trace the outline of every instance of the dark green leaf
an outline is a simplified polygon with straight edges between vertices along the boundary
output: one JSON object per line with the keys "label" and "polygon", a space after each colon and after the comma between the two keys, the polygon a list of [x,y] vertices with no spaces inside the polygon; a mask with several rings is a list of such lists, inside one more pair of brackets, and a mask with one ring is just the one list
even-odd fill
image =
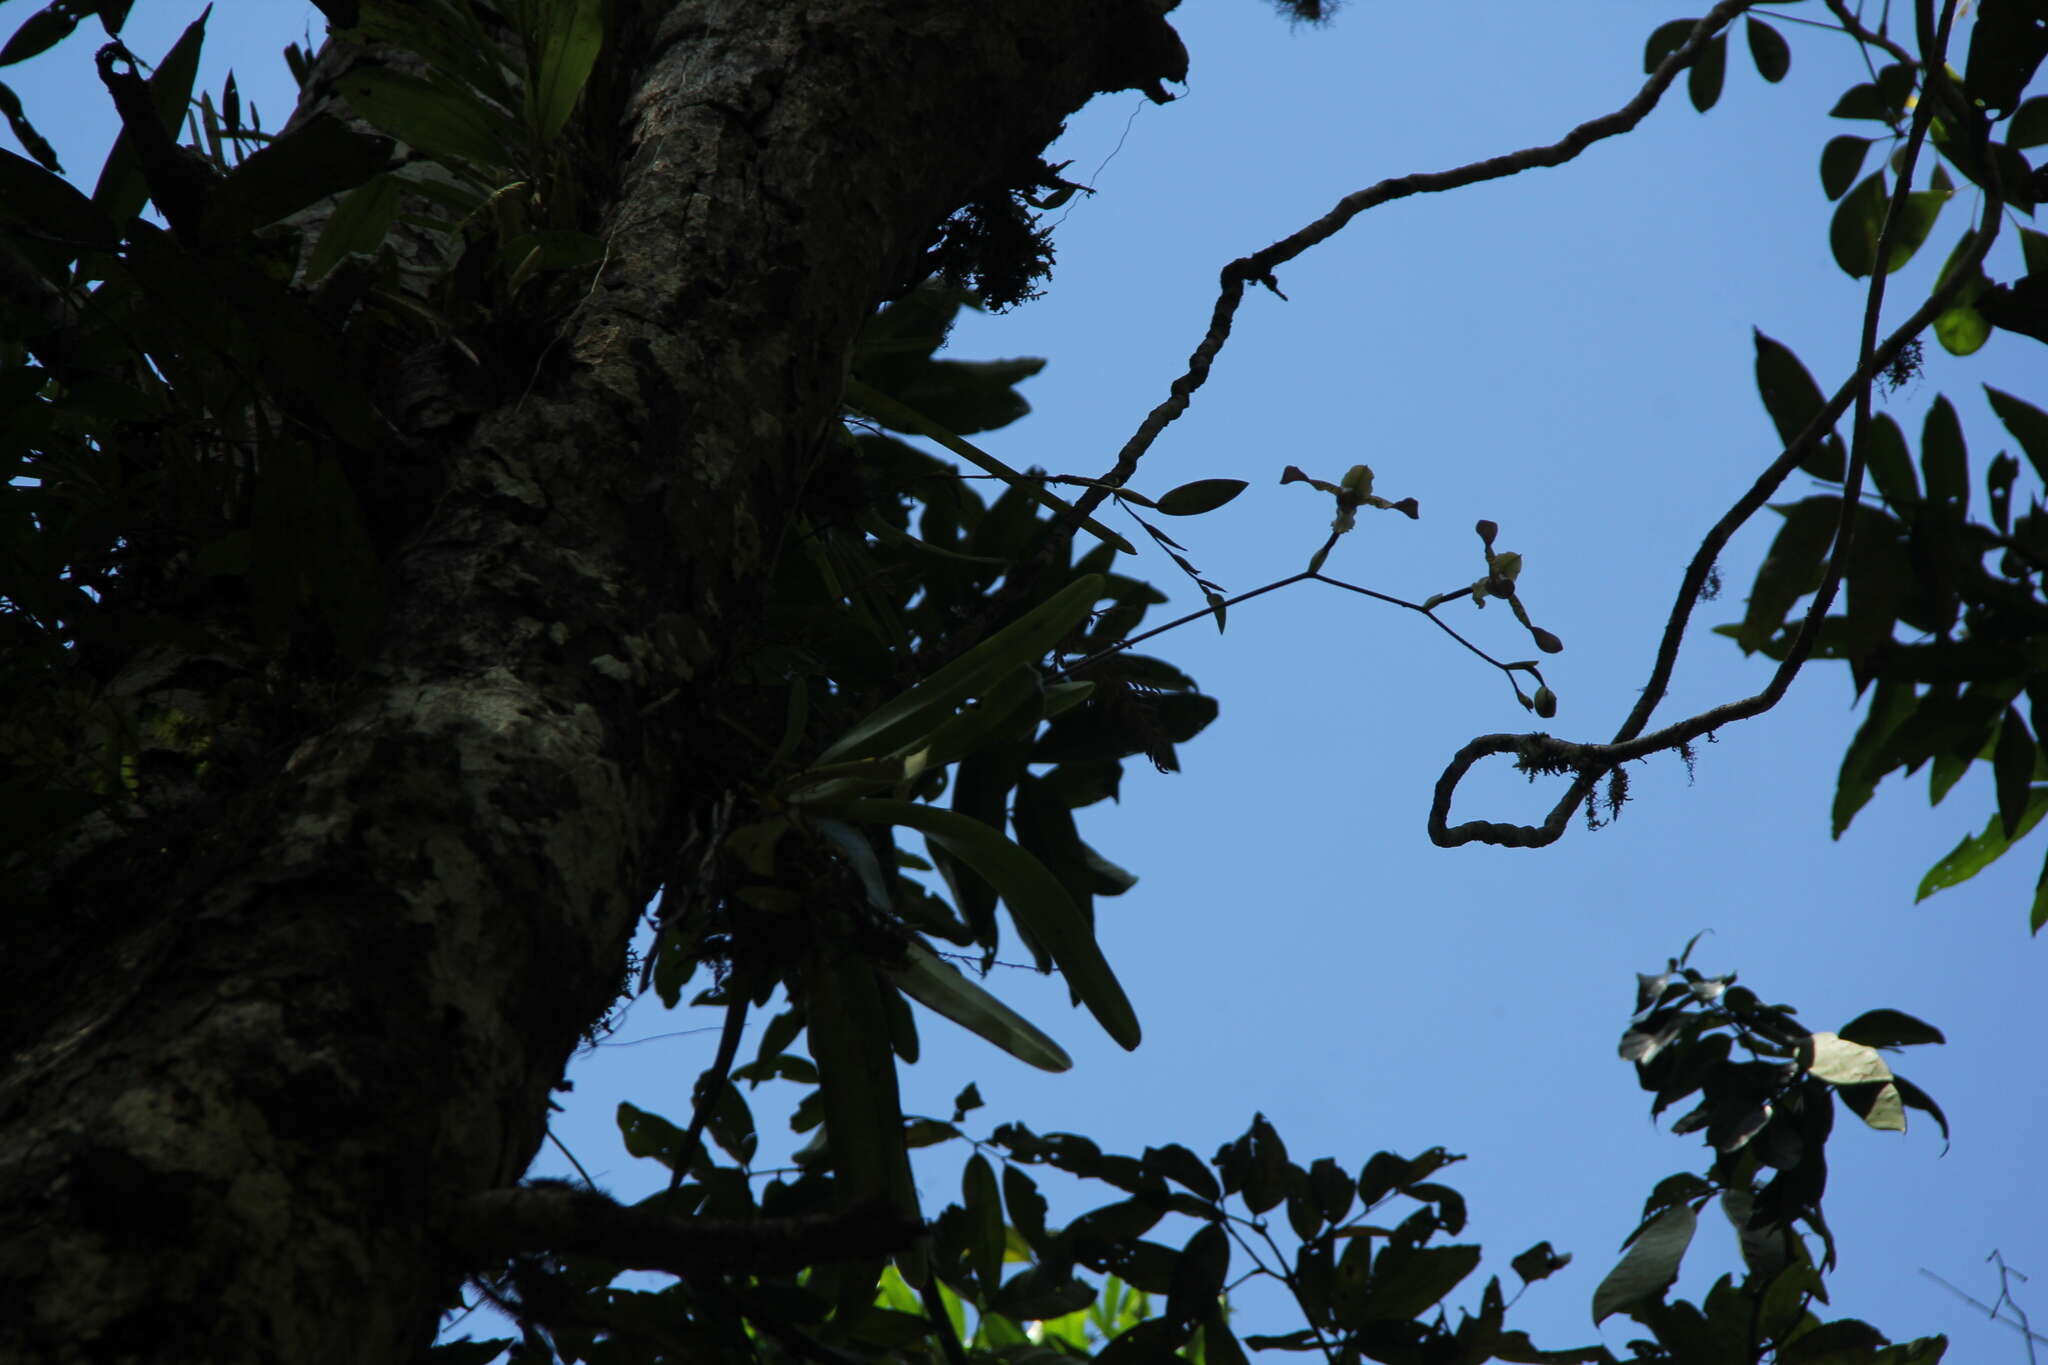
{"label": "dark green leaf", "polygon": [[1986,385],[1984,390],[1993,410],[2020,445],[2038,477],[2048,483],[2048,413],[2012,395]]}
{"label": "dark green leaf", "polygon": [[1087,1308],[1096,1301],[1096,1292],[1091,1286],[1065,1273],[1054,1273],[1041,1266],[1031,1266],[1012,1278],[990,1302],[990,1309],[1017,1320],[1048,1320]]}
{"label": "dark green leaf", "polygon": [[1324,1219],[1332,1224],[1341,1222],[1352,1206],[1357,1194],[1355,1182],[1333,1158],[1323,1157],[1315,1160],[1309,1169],[1308,1187]]}
{"label": "dark green leaf", "polygon": [[1013,1224],[1026,1241],[1035,1249],[1042,1249],[1047,1241],[1046,1225],[1047,1201],[1038,1191],[1035,1182],[1015,1164],[1005,1164],[1001,1178],[1004,1200]]}
{"label": "dark green leaf", "polygon": [[1067,1226],[1061,1234],[1062,1243],[1084,1256],[1098,1256],[1113,1246],[1135,1240],[1159,1222],[1165,1211],[1163,1207],[1149,1200],[1133,1198],[1102,1206],[1082,1215]]}
{"label": "dark green leaf", "polygon": [[28,17],[0,49],[0,66],[10,65],[39,55],[67,37],[75,28],[84,12],[71,0],[57,0]]}
{"label": "dark green leaf", "polygon": [[1821,156],[1820,177],[1823,188],[1829,199],[1836,199],[1846,192],[1860,171],[1872,139],[1854,135],[1840,135],[1830,140],[1826,145]]}
{"label": "dark green leaf", "polygon": [[1358,1181],[1360,1198],[1370,1209],[1392,1192],[1406,1189],[1446,1166],[1465,1159],[1438,1147],[1428,1149],[1413,1159],[1405,1159],[1389,1152],[1376,1153],[1362,1168]]}
{"label": "dark green leaf", "polygon": [[1277,1131],[1261,1113],[1254,1117],[1247,1135],[1250,1140],[1250,1160],[1245,1172],[1242,1197],[1253,1214],[1261,1214],[1278,1205],[1290,1191],[1292,1166],[1288,1159],[1285,1145]]}
{"label": "dark green leaf", "polygon": [[2017,107],[2036,68],[2048,52],[2048,24],[2043,24],[2037,0],[1980,0],[1972,33],[1964,80],[1970,95],[1983,103],[1994,119]]}
{"label": "dark green leaf", "polygon": [[1006,426],[1028,414],[1031,406],[1013,386],[1043,369],[1045,361],[1035,356],[981,361],[933,360],[924,364],[900,382],[900,391],[891,392],[903,405],[956,434],[969,435]]}
{"label": "dark green leaf", "polygon": [[1202,1337],[1205,1365],[1248,1365],[1248,1360],[1228,1321],[1228,1315],[1220,1306],[1212,1309],[1203,1321]]}
{"label": "dark green leaf", "polygon": [[909,1164],[890,1027],[882,987],[864,958],[815,949],[804,959],[803,982],[809,1026],[808,1044],[817,1067],[832,1165],[850,1201],[878,1200],[903,1213],[915,1215],[917,1199]]}
{"label": "dark green leaf", "polygon": [[1865,465],[1871,479],[1880,494],[1893,509],[1904,513],[1920,501],[1918,480],[1901,430],[1889,414],[1880,412],[1872,415],[1864,436]]}
{"label": "dark green leaf", "polygon": [[1914,1045],[1946,1043],[1945,1037],[1939,1029],[1903,1012],[1886,1008],[1879,1008],[1865,1012],[1838,1030],[1838,1036],[1845,1040],[1871,1047],[1892,1048]]}
{"label": "dark green leaf", "polygon": [[[388,141],[353,132],[339,119],[320,114],[248,156],[218,187],[209,206],[209,235],[226,241],[273,223],[328,196],[363,185],[390,163],[392,148]],[[374,247],[350,247],[367,252]]]}
{"label": "dark green leaf", "polygon": [[880,756],[907,745],[916,745],[959,706],[1019,667],[1039,659],[1084,616],[1103,588],[1101,575],[1083,575],[1014,622],[881,707],[834,742],[819,757],[822,765]]}
{"label": "dark green leaf", "polygon": [[1837,118],[1889,121],[1894,117],[1894,112],[1880,94],[1876,85],[1869,83],[1861,83],[1852,87],[1841,96],[1829,112]]}
{"label": "dark green leaf", "polygon": [[993,1168],[985,1156],[978,1152],[970,1157],[963,1172],[962,1201],[970,1229],[970,1260],[984,1297],[992,1297],[1000,1285],[1006,1237],[999,1191]]}
{"label": "dark green leaf", "polygon": [[1239,495],[1248,485],[1246,480],[1224,478],[1211,478],[1183,484],[1160,496],[1156,505],[1158,511],[1166,515],[1185,516],[1201,514],[1223,506]]}
{"label": "dark green leaf", "polygon": [[2048,143],[2048,96],[2039,96],[2026,100],[2017,108],[2006,127],[2005,144],[2016,149],[2023,149]]}
{"label": "dark green leaf", "polygon": [[1830,245],[1838,265],[1853,278],[1863,278],[1875,271],[1877,246],[1888,205],[1884,172],[1880,170],[1859,183],[1838,205],[1830,225]]}
{"label": "dark green leaf", "polygon": [[1058,878],[1084,919],[1093,922],[1093,879],[1070,807],[1038,779],[1027,776],[1018,783],[1012,808],[1012,822],[1018,844]]}
{"label": "dark green leaf", "polygon": [[1228,1235],[1219,1223],[1206,1223],[1191,1236],[1174,1264],[1171,1277],[1167,1312],[1170,1317],[1187,1324],[1199,1323],[1214,1314],[1227,1277],[1231,1254]]}
{"label": "dark green leaf", "polygon": [[[1825,408],[1825,400],[1816,382],[1790,349],[1759,331],[1754,331],[1755,371],[1758,390],[1783,444],[1789,447],[1812,419]],[[1800,465],[1803,470],[1821,479],[1840,480],[1846,464],[1840,440],[1830,431]]]}
{"label": "dark green leaf", "polygon": [[93,203],[68,182],[26,159],[0,150],[0,216],[32,228],[39,234],[68,238],[79,244],[97,243],[111,249],[119,237],[114,225]]}
{"label": "dark green leaf", "polygon": [[1572,1258],[1570,1254],[1557,1252],[1546,1239],[1511,1259],[1511,1267],[1524,1283],[1531,1283],[1545,1278],[1568,1265]]}
{"label": "dark green leaf", "polygon": [[1942,209],[1953,196],[1953,184],[1938,165],[1931,186],[1928,190],[1909,192],[1894,224],[1887,257],[1886,273],[1900,269],[1917,251],[1927,238]]}
{"label": "dark green leaf", "polygon": [[1932,508],[1939,509],[1953,522],[1960,523],[1966,518],[1970,499],[1967,453],[1959,421],[1953,407],[1944,396],[1938,394],[1923,424],[1921,462],[1927,501]]}
{"label": "dark green leaf", "polygon": [[1401,1321],[1420,1317],[1444,1298],[1478,1266],[1482,1249],[1475,1245],[1412,1247],[1391,1243],[1382,1248],[1376,1259],[1362,1317],[1363,1321]]}
{"label": "dark green leaf", "polygon": [[2002,856],[2013,843],[2024,837],[2048,810],[2048,785],[2031,787],[2028,800],[2016,825],[2008,827],[2000,815],[1993,815],[1982,833],[1965,837],[1953,850],[1934,865],[1924,877],[1916,893],[1916,902],[1969,879]]}
{"label": "dark green leaf", "polygon": [[1696,1216],[1689,1204],[1673,1204],[1638,1231],[1626,1254],[1595,1290],[1592,1307],[1595,1326],[1613,1313],[1658,1300],[1675,1280],[1684,1255],[1696,1229]]}
{"label": "dark green leaf", "polygon": [[504,137],[510,130],[509,118],[464,90],[445,83],[432,83],[390,68],[357,65],[339,80],[336,86],[356,114],[375,127],[438,160],[466,160],[482,167],[507,167],[515,160]]}
{"label": "dark green leaf", "polygon": [[1170,1143],[1160,1147],[1146,1149],[1143,1159],[1146,1168],[1179,1183],[1205,1200],[1214,1201],[1221,1197],[1221,1190],[1214,1176],[1193,1152],[1181,1145]]}
{"label": "dark green leaf", "polygon": [[525,35],[534,55],[533,68],[526,90],[528,122],[544,145],[555,140],[579,98],[602,43],[604,25],[602,0],[552,0],[524,11],[535,15],[534,28]]}
{"label": "dark green leaf", "polygon": [[1853,1360],[1873,1360],[1875,1350],[1888,1344],[1888,1339],[1870,1325],[1855,1319],[1839,1319],[1823,1324],[1789,1341],[1776,1354],[1777,1365],[1844,1365]]}
{"label": "dark green leaf", "polygon": [[2035,895],[2029,918],[2030,932],[2038,934],[2043,927],[2048,924],[2048,859],[2044,859],[2043,871],[2037,880]]}
{"label": "dark green leaf", "polygon": [[1836,531],[1841,501],[1832,497],[1814,497],[1788,507],[1774,508],[1786,518],[1758,572],[1738,638],[1746,653],[1760,648],[1778,632],[1795,602],[1818,587],[1822,574],[1822,566]]}
{"label": "dark green leaf", "polygon": [[1120,1046],[1136,1048],[1142,1033],[1128,1000],[1098,948],[1091,929],[1057,879],[1038,860],[981,822],[951,811],[911,802],[864,799],[846,802],[846,813],[852,818],[904,825],[924,833],[932,842],[982,875],[1002,896],[1021,929],[1050,953],[1075,993]]}
{"label": "dark green leaf", "polygon": [[17,95],[10,87],[0,83],[0,116],[4,116],[10,129],[36,163],[54,173],[62,173],[61,164],[53,148],[26,117]]}
{"label": "dark green leaf", "polygon": [[2019,462],[2008,453],[2001,451],[1991,462],[1986,471],[1987,494],[1992,521],[2001,533],[2011,533],[2011,502],[2012,492],[2019,470]]}
{"label": "dark green leaf", "polygon": [[1934,1119],[1941,1130],[1945,1140],[1950,1139],[1950,1128],[1945,1115],[1938,1104],[1923,1090],[1902,1076],[1894,1075],[1891,1082],[1897,1087],[1902,1100],[1907,1107],[1919,1109]]}
{"label": "dark green leaf", "polygon": [[890,978],[903,993],[1031,1065],[1055,1073],[1071,1068],[1071,1060],[1058,1044],[958,970],[913,939],[907,945],[904,965],[889,969]]}
{"label": "dark green leaf", "polygon": [[1878,763],[1878,757],[1902,722],[1914,711],[1917,701],[1912,684],[1880,679],[1864,721],[1844,757],[1832,810],[1832,837],[1839,839],[1859,810],[1870,799],[1878,782],[1891,765]]}
{"label": "dark green leaf", "polygon": [[628,1153],[637,1158],[656,1157],[669,1165],[679,1153],[684,1133],[662,1116],[642,1110],[627,1102],[621,1102],[616,1109],[616,1122]]}
{"label": "dark green leaf", "polygon": [[1993,763],[1997,806],[2005,837],[2012,840],[2019,823],[2025,816],[2031,792],[2031,784],[2039,757],[2039,749],[2016,708],[2008,706],[1999,730]]}
{"label": "dark green leaf", "polygon": [[1727,36],[1725,32],[1714,35],[1701,46],[1687,76],[1688,95],[1696,110],[1705,113],[1718,101],[1724,82],[1727,50]]}
{"label": "dark green leaf", "polygon": [[1670,54],[1678,50],[1697,25],[1698,19],[1682,18],[1667,21],[1654,30],[1646,42],[1643,69],[1645,74],[1654,72]]}
{"label": "dark green leaf", "polygon": [[1758,72],[1766,81],[1776,83],[1788,73],[1791,58],[1790,49],[1782,35],[1752,15],[1746,20],[1746,36],[1753,61]]}
{"label": "dark green leaf", "polygon": [[[175,135],[185,117],[205,35],[205,25],[210,9],[185,28],[148,79],[149,97],[166,129]],[[93,202],[109,220],[122,225],[139,213],[150,195],[133,142],[125,130],[117,138],[101,170],[92,195]]]}

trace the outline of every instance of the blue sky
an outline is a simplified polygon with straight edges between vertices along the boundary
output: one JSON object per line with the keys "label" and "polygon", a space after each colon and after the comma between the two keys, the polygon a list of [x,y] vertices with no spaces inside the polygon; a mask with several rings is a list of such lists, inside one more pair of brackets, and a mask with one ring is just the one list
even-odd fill
{"label": "blue sky", "polygon": [[[1927,1268],[1988,1301],[1998,1289],[1986,1253],[2048,1277],[2048,1223],[2034,1185],[2047,1030],[2034,1004],[2043,961],[2024,924],[2041,838],[1976,880],[1915,907],[1919,876],[1990,810],[1989,775],[1973,775],[1930,812],[1921,783],[1888,781],[1841,842],[1827,838],[1834,770],[1858,719],[1843,670],[1815,667],[1776,710],[1702,745],[1693,774],[1671,757],[1632,770],[1634,800],[1615,826],[1537,851],[1433,848],[1423,830],[1429,790],[1447,757],[1476,733],[1531,728],[1500,677],[1411,614],[1302,584],[1155,643],[1224,705],[1171,778],[1133,767],[1121,806],[1087,811],[1084,835],[1143,879],[1127,897],[1100,903],[1102,941],[1146,1024],[1146,1045],[1125,1055],[1052,984],[1012,971],[991,983],[1075,1054],[1072,1073],[1045,1077],[927,1015],[924,1061],[905,1072],[906,1107],[943,1116],[962,1084],[978,1081],[989,1120],[1087,1132],[1113,1151],[1176,1139],[1206,1155],[1263,1110],[1300,1160],[1442,1145],[1472,1158],[1447,1174],[1467,1195],[1490,1273],[1544,1237],[1578,1259],[1525,1296],[1510,1320],[1550,1345],[1592,1340],[1588,1300],[1657,1178],[1704,1164],[1697,1140],[1660,1133],[1615,1046],[1635,983],[1702,929],[1697,966],[1728,971],[1823,1028],[1884,1004],[1935,1022],[1951,1041],[1900,1061],[1951,1117],[1952,1148],[1924,1121],[1902,1138],[1839,1125],[1827,1209],[1843,1250],[1833,1306],[1898,1336],[1947,1331],[1955,1360],[2019,1360],[2022,1342],[1920,1274]],[[1795,56],[1785,83],[1766,87],[1736,46],[1722,103],[1703,118],[1677,93],[1638,130],[1559,169],[1377,209],[1279,274],[1291,302],[1251,295],[1209,385],[1150,453],[1134,486],[1151,494],[1203,476],[1253,481],[1227,509],[1172,527],[1208,576],[1241,591],[1300,568],[1328,526],[1327,498],[1276,480],[1288,463],[1327,479],[1369,462],[1386,497],[1418,497],[1422,520],[1367,515],[1331,558],[1331,573],[1415,599],[1476,577],[1475,518],[1498,521],[1535,617],[1568,645],[1544,670],[1562,700],[1554,733],[1604,739],[1633,702],[1682,568],[1705,528],[1777,451],[1752,379],[1752,326],[1788,343],[1829,389],[1851,364],[1863,293],[1830,259],[1817,156],[1842,124],[1826,112],[1861,69],[1847,41],[1782,22]],[[1193,55],[1186,98],[1158,108],[1131,91],[1091,105],[1053,156],[1099,193],[1073,202],[1058,230],[1059,269],[1044,300],[957,329],[953,354],[1049,356],[1026,390],[1034,415],[982,442],[1010,464],[1095,476],[1178,372],[1206,322],[1220,265],[1290,232],[1350,189],[1553,139],[1634,93],[1644,37],[1677,11],[1612,0],[1429,6],[1355,0],[1329,29],[1292,28],[1254,0],[1189,0],[1174,17]],[[572,1072],[579,1086],[557,1131],[602,1183],[631,1198],[659,1177],[619,1149],[610,1113],[619,1097],[680,1117],[714,1034],[618,1045],[715,1021],[646,1004]],[[2039,343],[2002,333],[1967,362],[1929,348],[1926,374],[1883,403],[1912,434],[1937,392],[1961,410],[1975,478],[2004,440],[1978,385],[2039,396]],[[1777,518],[1765,517],[1723,556],[1724,597],[1700,609],[1664,720],[1758,690],[1768,671],[1706,628],[1735,618]],[[111,131],[84,32],[52,57],[6,74],[88,184]],[[319,23],[280,3],[216,7],[207,86],[230,64],[274,125],[292,103],[278,48]],[[1554,794],[1491,768],[1465,782],[1454,818],[1537,819]],[[1894,319],[1916,302],[1971,205],[1962,195],[1894,289]],[[190,14],[163,3],[137,7],[128,40],[154,58]],[[1528,653],[1507,611],[1447,613],[1506,658]],[[1736,1256],[1707,1220],[1681,1287],[1699,1294]],[[942,1147],[920,1176],[930,1206],[956,1191],[959,1153]],[[1245,1294],[1241,1328],[1286,1330],[1267,1295]],[[1173,565],[1156,556],[1136,570],[1194,606]],[[769,1153],[781,1127],[772,1087],[754,1097]],[[2016,275],[2008,238],[1991,273]]]}

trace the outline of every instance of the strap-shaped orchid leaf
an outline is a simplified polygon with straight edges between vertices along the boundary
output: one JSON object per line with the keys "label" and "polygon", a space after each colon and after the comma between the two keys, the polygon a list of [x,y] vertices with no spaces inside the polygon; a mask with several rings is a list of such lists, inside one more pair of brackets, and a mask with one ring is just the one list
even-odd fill
{"label": "strap-shaped orchid leaf", "polygon": [[1141,1029],[1132,1006],[1099,949],[1092,930],[1059,880],[1036,858],[986,824],[959,813],[919,803],[871,798],[848,801],[843,812],[852,818],[909,826],[986,879],[1009,907],[1021,930],[1052,957],[1078,998],[1122,1047],[1133,1050],[1141,1040]]}
{"label": "strap-shaped orchid leaf", "polygon": [[[1068,515],[1074,510],[1071,504],[1046,490],[1042,479],[1027,477],[993,456],[903,404],[849,376],[844,397],[849,406],[896,429],[915,432],[942,445],[950,451],[1017,489],[1058,515]],[[1136,555],[1135,547],[1124,537],[1091,517],[1082,519],[1080,525],[1123,553]]]}
{"label": "strap-shaped orchid leaf", "polygon": [[889,971],[890,980],[906,995],[1029,1064],[1052,1073],[1070,1069],[1071,1058],[1056,1042],[918,941],[908,943],[908,962]]}
{"label": "strap-shaped orchid leaf", "polygon": [[1041,657],[1082,619],[1105,588],[1102,574],[1085,574],[1014,622],[869,715],[818,756],[820,766],[876,757],[917,742],[951,715],[957,706],[971,697],[983,695],[1014,670]]}

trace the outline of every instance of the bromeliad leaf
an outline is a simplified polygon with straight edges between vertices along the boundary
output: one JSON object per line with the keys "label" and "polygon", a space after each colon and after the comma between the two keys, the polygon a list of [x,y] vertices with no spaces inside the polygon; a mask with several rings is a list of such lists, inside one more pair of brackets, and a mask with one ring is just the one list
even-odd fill
{"label": "bromeliad leaf", "polygon": [[981,821],[954,812],[912,802],[880,799],[860,799],[847,802],[843,810],[850,818],[903,825],[922,832],[936,846],[985,878],[1010,908],[1021,930],[1048,952],[1080,1000],[1122,1047],[1133,1050],[1141,1040],[1141,1030],[1132,1006],[1099,949],[1092,930],[1061,883],[1037,859]]}

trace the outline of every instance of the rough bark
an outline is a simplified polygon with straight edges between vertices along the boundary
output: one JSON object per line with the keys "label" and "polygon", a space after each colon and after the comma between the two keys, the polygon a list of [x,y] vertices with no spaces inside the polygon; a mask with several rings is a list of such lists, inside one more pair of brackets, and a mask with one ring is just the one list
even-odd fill
{"label": "rough bark", "polygon": [[[0,923],[0,1016],[8,1058],[0,1086],[0,1361],[393,1361],[420,1351],[463,1264],[458,1208],[517,1179],[541,1139],[549,1094],[578,1040],[618,997],[633,927],[695,815],[744,778],[702,717],[745,643],[747,616],[835,408],[854,329],[954,207],[1043,147],[1089,95],[1158,77],[1159,6],[1106,0],[698,0],[650,14],[635,50],[611,53],[629,136],[606,221],[611,254],[596,286],[506,400],[457,420],[405,418],[405,459],[438,470],[434,504],[409,508],[415,530],[384,567],[390,611],[367,662],[345,675],[299,667],[216,623],[204,647],[174,641],[117,661],[104,692],[143,738],[133,800],[38,852],[23,881],[40,907]],[[87,711],[60,696],[45,715],[0,721],[17,728]]]}

